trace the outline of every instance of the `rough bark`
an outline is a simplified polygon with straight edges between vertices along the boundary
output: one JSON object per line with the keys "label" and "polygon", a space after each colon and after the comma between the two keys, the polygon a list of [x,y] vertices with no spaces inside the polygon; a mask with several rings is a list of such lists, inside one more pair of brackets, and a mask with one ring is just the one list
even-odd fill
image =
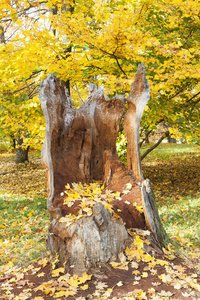
{"label": "rough bark", "polygon": [[111,260],[115,260],[128,244],[130,239],[121,219],[117,219],[111,216],[108,210],[100,203],[96,203],[93,208],[93,215],[74,222],[73,225],[66,228],[66,223],[61,223],[55,219],[52,227],[52,231],[48,241],[48,249],[52,252],[56,251],[58,254],[61,261],[67,270],[73,265],[73,272],[77,274],[81,274],[93,267],[104,265]]}
{"label": "rough bark", "polygon": [[23,139],[19,137],[18,136],[17,143],[17,144],[15,156],[15,162],[16,164],[20,163],[24,163],[24,162],[28,161],[28,156],[29,146],[25,148],[21,146],[23,143]]}
{"label": "rough bark", "polygon": [[[125,228],[134,228],[149,229],[152,233],[156,242],[160,247],[165,241],[165,236],[159,222],[155,204],[152,200],[152,194],[143,180],[139,148],[139,128],[143,110],[149,99],[149,87],[145,77],[145,68],[142,63],[138,68],[135,80],[131,87],[131,91],[128,97],[128,110],[124,119],[124,127],[128,144],[128,170],[119,160],[116,149],[116,142],[122,117],[124,112],[125,100],[124,96],[117,96],[110,100],[105,96],[102,89],[98,89],[93,85],[89,85],[89,97],[79,109],[75,109],[67,91],[61,86],[59,81],[54,75],[50,75],[41,83],[40,96],[42,107],[46,121],[46,130],[45,141],[42,154],[47,171],[49,195],[47,205],[50,215],[50,224],[48,242],[48,248],[53,252],[57,252],[67,271],[72,264],[75,273],[82,272],[93,266],[97,266],[102,263],[106,263],[112,259],[118,259],[120,252],[124,250],[130,239]],[[97,203],[93,208],[93,214],[82,218],[69,226],[59,221],[61,217],[71,214],[77,215],[79,208],[80,201],[76,200],[74,204],[70,207],[63,203],[63,192],[67,183],[71,184],[75,182],[89,183],[100,179],[107,190],[119,191],[122,199],[116,199],[112,200],[113,209],[121,218],[119,219],[109,213],[101,203]],[[134,205],[143,205],[145,214],[138,212]],[[125,191],[128,183],[129,189]]]}

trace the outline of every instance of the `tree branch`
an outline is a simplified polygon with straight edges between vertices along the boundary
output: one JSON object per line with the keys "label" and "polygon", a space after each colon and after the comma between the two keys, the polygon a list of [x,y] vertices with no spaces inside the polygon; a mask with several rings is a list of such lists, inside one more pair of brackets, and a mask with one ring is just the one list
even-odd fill
{"label": "tree branch", "polygon": [[157,142],[157,143],[153,145],[153,146],[146,150],[144,154],[141,156],[141,160],[142,160],[152,151],[167,137],[169,136],[169,131],[166,131]]}
{"label": "tree branch", "polygon": [[5,95],[9,95],[14,94],[28,88],[34,84],[36,83],[34,82],[33,82],[28,85],[20,89],[16,90],[12,92],[7,92],[3,94]]}
{"label": "tree branch", "polygon": [[149,130],[146,132],[144,137],[143,137],[141,142],[140,143],[140,148],[144,142],[149,136],[152,131],[152,130],[153,129]]}
{"label": "tree branch", "polygon": [[[200,94],[200,92],[199,92],[193,96],[188,100],[186,102],[188,103],[183,106],[186,107],[187,107],[191,104],[189,102]],[[197,101],[193,102],[193,103],[197,104],[195,102]]]}
{"label": "tree branch", "polygon": [[127,80],[127,76],[125,72],[122,68],[119,62],[117,57],[116,57],[114,53],[113,56],[115,59],[119,68],[126,77]]}

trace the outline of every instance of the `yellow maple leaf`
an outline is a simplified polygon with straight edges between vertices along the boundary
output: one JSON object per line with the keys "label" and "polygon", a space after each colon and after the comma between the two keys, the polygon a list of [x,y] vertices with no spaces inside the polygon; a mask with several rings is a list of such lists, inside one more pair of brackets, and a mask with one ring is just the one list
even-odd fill
{"label": "yellow maple leaf", "polygon": [[146,255],[145,253],[142,259],[143,261],[148,262],[152,261],[152,256],[147,253]]}
{"label": "yellow maple leaf", "polygon": [[83,208],[83,211],[87,213],[88,216],[92,215],[92,209],[90,207],[87,207]]}
{"label": "yellow maple leaf", "polygon": [[38,264],[43,266],[44,268],[48,263],[49,261],[47,257],[43,258],[43,259],[38,261]]}
{"label": "yellow maple leaf", "polygon": [[80,277],[78,278],[79,284],[85,283],[86,281],[91,280],[92,274],[90,274],[90,275],[85,272],[82,276],[83,277]]}
{"label": "yellow maple leaf", "polygon": [[143,207],[142,205],[137,205],[136,208],[140,213],[143,213],[144,212]]}
{"label": "yellow maple leaf", "polygon": [[169,265],[169,262],[164,260],[157,259],[156,262],[156,264],[160,264],[161,266],[168,265]]}
{"label": "yellow maple leaf", "polygon": [[55,288],[49,288],[45,290],[45,294],[48,295],[49,293],[51,297],[55,292]]}
{"label": "yellow maple leaf", "polygon": [[16,276],[17,280],[20,280],[24,278],[24,273],[17,273]]}
{"label": "yellow maple leaf", "polygon": [[183,286],[178,282],[174,284],[174,288],[177,289],[179,289]]}
{"label": "yellow maple leaf", "polygon": [[113,216],[116,218],[120,219],[120,216],[113,211]]}
{"label": "yellow maple leaf", "polygon": [[113,206],[111,204],[107,203],[105,203],[104,207],[107,208],[111,213],[113,210]]}
{"label": "yellow maple leaf", "polygon": [[53,270],[52,271],[52,277],[58,277],[60,273],[64,273],[64,268],[63,267]]}
{"label": "yellow maple leaf", "polygon": [[137,269],[138,269],[139,266],[137,262],[133,261],[131,264],[131,267]]}
{"label": "yellow maple leaf", "polygon": [[148,273],[147,272],[143,272],[141,276],[141,277],[146,278],[148,277]]}
{"label": "yellow maple leaf", "polygon": [[59,298],[57,297],[67,296],[65,297],[72,296],[73,296],[77,293],[75,291],[69,290],[62,290],[57,292],[56,292],[54,296],[54,297]]}
{"label": "yellow maple leaf", "polygon": [[73,276],[67,280],[67,282],[70,286],[77,287],[79,287],[77,286],[81,283],[78,282],[78,277],[79,276],[75,275]]}
{"label": "yellow maple leaf", "polygon": [[84,284],[86,285],[81,286],[82,291],[83,290],[87,290],[88,288],[88,284]]}
{"label": "yellow maple leaf", "polygon": [[121,281],[120,281],[116,284],[118,287],[123,286],[123,282]]}
{"label": "yellow maple leaf", "polygon": [[146,297],[146,293],[142,290],[138,289],[134,289],[136,290],[133,290],[133,295],[134,293],[136,295],[136,299],[148,299]]}
{"label": "yellow maple leaf", "polygon": [[75,193],[67,193],[68,197],[72,198],[73,199],[80,199],[81,197],[79,193],[77,192],[73,192]]}
{"label": "yellow maple leaf", "polygon": [[176,268],[180,273],[184,273],[186,269],[186,268],[180,265],[177,265]]}
{"label": "yellow maple leaf", "polygon": [[156,293],[154,292],[156,292],[154,288],[149,288],[148,290],[148,294],[152,295]]}
{"label": "yellow maple leaf", "polygon": [[46,274],[43,272],[42,272],[38,274],[37,277],[42,277]]}
{"label": "yellow maple leaf", "polygon": [[131,273],[134,275],[136,275],[140,274],[140,271],[139,270],[135,270]]}
{"label": "yellow maple leaf", "polygon": [[142,249],[144,244],[143,242],[137,234],[134,242],[134,245],[136,245],[138,249]]}
{"label": "yellow maple leaf", "polygon": [[165,283],[169,283],[173,281],[173,280],[169,274],[165,275],[167,274],[161,274],[161,275],[157,277],[160,279]]}
{"label": "yellow maple leaf", "polygon": [[143,300],[147,299],[146,294],[147,293],[141,290],[137,295],[136,298],[139,299]]}
{"label": "yellow maple leaf", "polygon": [[110,262],[110,264],[111,264],[113,268],[123,269],[124,270],[128,270],[128,262],[121,263],[117,262]]}
{"label": "yellow maple leaf", "polygon": [[42,297],[36,297],[32,300],[44,300],[44,298]]}

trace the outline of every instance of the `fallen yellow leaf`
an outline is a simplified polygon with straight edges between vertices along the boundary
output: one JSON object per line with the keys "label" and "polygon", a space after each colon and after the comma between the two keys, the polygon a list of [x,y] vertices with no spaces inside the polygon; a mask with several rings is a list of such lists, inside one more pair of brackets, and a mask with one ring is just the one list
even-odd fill
{"label": "fallen yellow leaf", "polygon": [[38,274],[37,277],[42,277],[46,274],[43,272],[42,272]]}
{"label": "fallen yellow leaf", "polygon": [[87,290],[88,288],[88,284],[84,284],[86,285],[81,286],[82,291],[83,290]]}
{"label": "fallen yellow leaf", "polygon": [[57,269],[56,269],[52,271],[52,277],[58,277],[60,273],[64,273],[64,268],[62,267]]}

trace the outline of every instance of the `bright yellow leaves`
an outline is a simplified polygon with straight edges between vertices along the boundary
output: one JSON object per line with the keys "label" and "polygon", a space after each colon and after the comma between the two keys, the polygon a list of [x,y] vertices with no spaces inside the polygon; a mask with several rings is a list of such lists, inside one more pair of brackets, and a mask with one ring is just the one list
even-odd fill
{"label": "bright yellow leaves", "polygon": [[60,268],[52,270],[52,277],[58,277],[60,273],[64,273],[64,268]]}
{"label": "bright yellow leaves", "polygon": [[85,290],[88,288],[88,284],[84,284],[88,281],[91,280],[92,276],[85,273],[81,276],[80,277],[76,275],[72,276],[71,277],[68,273],[59,277],[60,273],[64,273],[64,268],[59,268],[52,271],[52,277],[58,277],[57,280],[52,280],[43,283],[36,288],[35,289],[36,293],[38,291],[42,291],[47,295],[53,296],[56,298],[62,297],[63,296],[67,297],[76,295],[78,291],[79,286],[81,290]]}
{"label": "bright yellow leaves", "polygon": [[[91,217],[92,213],[92,208],[97,202],[101,202],[116,218],[120,218],[118,214],[114,212],[112,204],[108,203],[116,199],[117,200],[121,201],[122,199],[119,192],[112,193],[114,192],[107,190],[104,191],[104,186],[99,183],[101,182],[94,182],[89,184],[90,185],[79,183],[72,183],[72,189],[68,183],[65,187],[66,188],[65,192],[67,195],[67,197],[64,197],[64,204],[68,206],[68,207],[72,207],[75,203],[75,201],[79,201],[79,206],[80,208],[78,214],[75,215],[69,214],[64,217],[60,218],[60,222],[66,223],[67,227],[71,225],[74,221],[79,219],[86,215]],[[121,194],[128,194],[132,188],[132,184],[128,183],[125,187],[125,189]],[[133,204],[140,213],[143,213],[142,205],[138,205],[135,201]],[[124,202],[127,204],[130,204],[129,200]],[[64,196],[64,193],[61,193],[61,196]]]}
{"label": "bright yellow leaves", "polygon": [[66,281],[72,286],[77,287],[82,284],[89,280],[91,280],[92,275],[87,275],[89,274],[85,273],[80,277],[79,277],[76,275],[75,275],[68,280]]}
{"label": "bright yellow leaves", "polygon": [[[197,0],[169,0],[162,2],[149,0],[136,2],[127,1],[123,4],[119,1],[76,1],[71,5],[75,8],[72,14],[61,8],[65,4],[58,1],[48,0],[45,4],[38,1],[31,1],[32,9],[26,11],[26,19],[22,11],[29,6],[29,1],[17,0],[17,5],[13,5],[11,1],[1,0],[0,15],[5,32],[6,44],[0,43],[0,103],[3,109],[0,124],[4,134],[8,136],[17,135],[20,130],[26,141],[26,145],[31,144],[39,148],[44,138],[44,121],[42,117],[40,107],[36,106],[37,89],[42,79],[49,73],[56,73],[61,80],[70,80],[72,95],[77,107],[87,98],[86,86],[88,81],[98,81],[98,86],[104,86],[107,94],[126,93],[130,90],[130,79],[134,78],[136,66],[139,62],[144,62],[147,70],[147,75],[151,88],[151,100],[149,104],[149,110],[145,112],[149,117],[144,119],[145,127],[154,127],[157,121],[163,118],[163,112],[168,123],[174,124],[174,116],[183,116],[186,121],[191,120],[191,124],[186,123],[181,127],[187,134],[187,140],[194,134],[197,139],[200,135],[198,125],[198,103],[195,110],[195,116],[188,115],[188,109],[185,105],[193,95],[194,89],[198,94],[199,66],[199,33],[198,29],[199,17],[199,4]],[[30,101],[16,103],[16,98],[21,98],[24,94],[29,97]],[[55,15],[49,14],[49,7],[57,6],[59,12]],[[72,49],[66,57],[65,52],[69,45]],[[54,36],[52,28],[57,32]],[[187,130],[188,125],[193,130]],[[177,110],[177,103],[181,104]]]}
{"label": "bright yellow leaves", "polygon": [[[64,198],[64,204],[70,207],[74,205],[75,201],[79,201],[79,205],[80,209],[79,208],[78,214],[74,215],[73,214],[69,214],[64,217],[60,218],[59,222],[66,223],[66,227],[70,226],[73,222],[85,216],[92,216],[92,208],[97,202],[101,202],[116,218],[120,217],[114,212],[113,207],[109,202],[112,202],[114,199],[121,200],[120,193],[118,192],[114,193],[108,190],[103,193],[104,187],[100,182],[93,182],[88,185],[80,183],[73,183],[71,188],[69,184],[65,185],[67,197]],[[64,193],[61,194],[64,195]]]}
{"label": "bright yellow leaves", "polygon": [[125,270],[128,270],[128,262],[110,262],[111,266],[114,268]]}
{"label": "bright yellow leaves", "polygon": [[43,266],[44,268],[48,263],[49,261],[47,257],[42,258],[44,259],[38,261],[38,264]]}

